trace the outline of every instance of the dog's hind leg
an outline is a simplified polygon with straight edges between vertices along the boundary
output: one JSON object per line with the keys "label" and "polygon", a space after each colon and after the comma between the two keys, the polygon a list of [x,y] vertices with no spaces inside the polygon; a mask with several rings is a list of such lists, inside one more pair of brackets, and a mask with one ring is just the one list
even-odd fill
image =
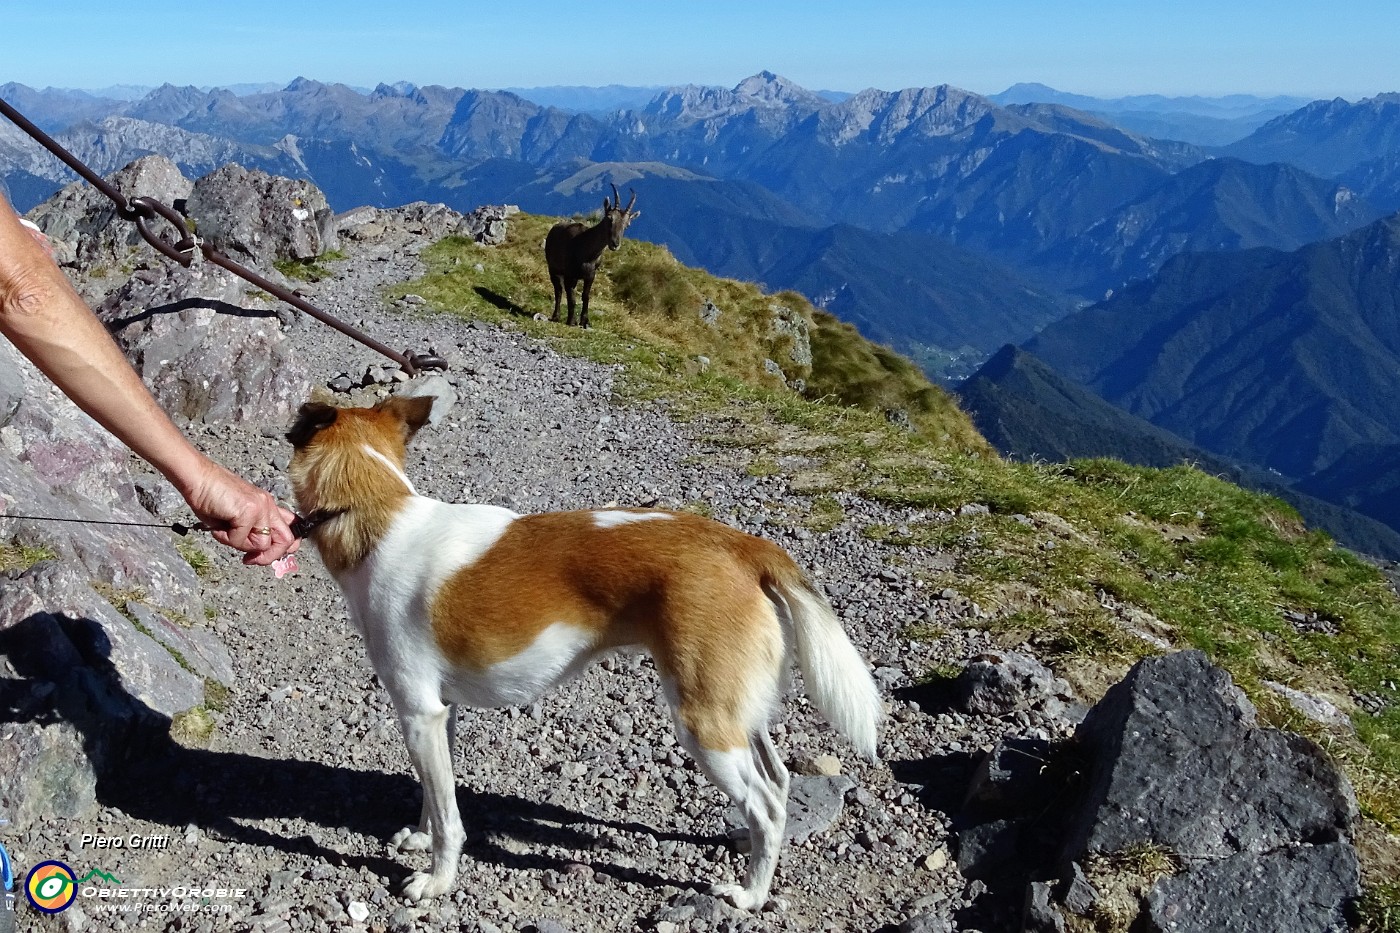
{"label": "dog's hind leg", "polygon": [[404,882],[403,893],[408,899],[415,902],[435,897],[447,891],[454,881],[465,836],[457,806],[449,732],[456,731],[448,726],[456,709],[437,701],[400,708],[400,720],[409,754],[423,786],[424,804],[423,824],[430,828],[432,851],[432,863],[430,872],[415,872]]}
{"label": "dog's hind leg", "polygon": [[754,909],[766,902],[783,843],[787,812],[788,773],[766,733],[762,730],[752,735],[749,746],[724,750],[705,749],[683,726],[680,730],[682,742],[712,782],[731,798],[744,814],[750,837],[750,859],[743,884],[717,884],[712,887],[713,894],[724,897],[741,909]]}
{"label": "dog's hind leg", "polygon": [[[420,817],[416,826],[408,826],[401,829],[390,839],[390,845],[403,852],[428,850],[432,847],[431,799],[424,790]],[[453,704],[448,707],[446,722],[447,749],[450,771],[455,774],[452,763],[455,752],[457,720],[457,706]]]}

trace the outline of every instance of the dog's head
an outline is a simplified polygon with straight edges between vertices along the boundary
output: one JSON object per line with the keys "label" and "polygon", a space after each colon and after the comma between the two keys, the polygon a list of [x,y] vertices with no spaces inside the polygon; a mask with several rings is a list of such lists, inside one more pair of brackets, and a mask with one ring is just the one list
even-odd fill
{"label": "dog's head", "polygon": [[376,452],[402,467],[407,443],[428,420],[434,402],[430,397],[392,397],[371,408],[340,408],[313,400],[302,405],[295,422],[285,435],[295,448],[289,473],[300,504],[306,508],[324,507],[327,498],[339,499],[356,494],[371,496],[374,490],[366,488],[329,488],[341,486],[356,487],[367,481],[356,470],[347,468],[347,463],[367,457],[366,448]]}
{"label": "dog's head", "polygon": [[309,401],[299,408],[297,419],[285,435],[298,453],[323,444],[345,443],[349,438],[340,435],[353,435],[353,440],[374,442],[375,447],[386,453],[392,451],[401,457],[405,445],[428,420],[434,401],[429,397],[392,397],[371,408],[341,408],[321,402]]}
{"label": "dog's head", "polygon": [[403,471],[407,441],[427,422],[434,400],[426,397],[393,397],[372,408],[339,408],[320,402],[308,402],[300,408],[297,419],[285,436],[295,448],[288,472],[299,507],[304,514],[333,513],[337,520],[320,526],[312,535],[328,567],[336,574],[358,563],[387,528],[394,515],[413,491]]}

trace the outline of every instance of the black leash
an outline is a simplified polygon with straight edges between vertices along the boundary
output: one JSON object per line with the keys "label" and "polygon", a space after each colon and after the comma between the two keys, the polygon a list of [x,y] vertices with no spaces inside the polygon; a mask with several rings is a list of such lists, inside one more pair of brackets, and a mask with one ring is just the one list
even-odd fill
{"label": "black leash", "polygon": [[[0,515],[0,519],[24,519],[38,521],[158,528],[169,530],[183,537],[194,531],[216,531],[201,521],[189,526],[179,522],[167,523],[152,523],[45,516],[6,513]],[[332,511],[319,510],[308,516],[296,515],[289,528],[296,538],[305,538],[319,526],[344,513],[344,510]]]}
{"label": "black leash", "polygon": [[159,523],[146,523],[111,520],[103,520],[49,516],[28,515],[13,513],[0,514],[0,519],[25,519],[37,521],[126,526],[133,527],[161,528],[170,530],[183,537],[192,531],[207,531],[212,530],[200,522],[193,525],[186,525],[177,522],[165,524]]}

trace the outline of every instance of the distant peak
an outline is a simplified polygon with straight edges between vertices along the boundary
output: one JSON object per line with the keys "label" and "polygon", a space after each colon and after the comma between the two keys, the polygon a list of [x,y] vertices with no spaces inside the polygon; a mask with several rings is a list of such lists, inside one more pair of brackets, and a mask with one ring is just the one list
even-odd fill
{"label": "distant peak", "polygon": [[769,101],[791,101],[812,97],[811,93],[797,84],[770,71],[764,70],[740,82],[735,88],[735,93],[743,96]]}

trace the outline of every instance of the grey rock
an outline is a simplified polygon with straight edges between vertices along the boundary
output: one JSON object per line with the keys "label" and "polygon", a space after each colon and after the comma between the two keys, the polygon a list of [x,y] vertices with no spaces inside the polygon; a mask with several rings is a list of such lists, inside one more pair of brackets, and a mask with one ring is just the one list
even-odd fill
{"label": "grey rock", "polygon": [[1326,726],[1348,730],[1353,729],[1349,717],[1334,704],[1325,698],[1289,687],[1283,684],[1266,680],[1262,683],[1272,691],[1283,697],[1290,705],[1311,720]]}
{"label": "grey rock", "polygon": [[148,474],[134,477],[133,482],[138,502],[153,518],[173,520],[177,516],[188,513],[188,506],[173,485],[164,477],[158,474]]}
{"label": "grey rock", "polygon": [[488,205],[476,208],[462,217],[455,231],[458,235],[467,237],[482,245],[495,246],[503,244],[508,234],[508,218],[520,211],[516,205]]}
{"label": "grey rock", "polygon": [[1146,929],[1155,933],[1214,933],[1225,929],[1237,933],[1344,933],[1351,928],[1345,916],[1347,905],[1360,894],[1360,872],[1352,846],[1341,842],[1315,846],[1290,846],[1270,852],[1247,852],[1192,868],[1187,872],[1159,880],[1147,896]]}
{"label": "grey rock", "polygon": [[1017,858],[1021,834],[1021,821],[1012,819],[1002,819],[976,825],[957,832],[955,836],[957,846],[955,856],[960,871],[966,878],[985,879],[994,877],[1009,863]]}
{"label": "grey rock", "polygon": [[785,346],[787,360],[797,368],[809,372],[812,365],[812,356],[810,340],[810,326],[806,318],[789,306],[774,304],[769,307],[771,315],[769,326],[776,346]]}
{"label": "grey rock", "polygon": [[955,933],[955,927],[951,921],[931,912],[919,914],[904,920],[898,926],[899,933]]}
{"label": "grey rock", "polygon": [[1074,861],[1088,853],[1108,853],[1141,843],[1164,845],[1191,859],[1225,857],[1242,851],[1261,852],[1304,840],[1347,838],[1358,813],[1354,795],[1344,775],[1313,742],[1294,734],[1254,727],[1255,710],[1225,672],[1196,650],[1143,660],[1093,708],[1075,735],[1093,759],[1084,805],[1068,835],[1063,857]]}
{"label": "grey rock", "polygon": [[1051,886],[1047,883],[1036,881],[1027,886],[1027,895],[1023,913],[1022,930],[1026,933],[1064,933],[1066,927],[1065,918],[1053,901]]}
{"label": "grey rock", "polygon": [[251,263],[269,271],[277,259],[309,260],[338,247],[333,215],[322,192],[308,181],[278,177],[230,163],[199,179],[188,196],[185,212],[196,222],[197,236],[236,262]]}
{"label": "grey rock", "polygon": [[396,394],[405,397],[431,397],[433,402],[428,421],[428,425],[437,425],[451,412],[458,402],[458,393],[445,377],[435,374],[428,374],[415,377],[398,389]]}
{"label": "grey rock", "polygon": [[[26,215],[45,232],[54,248],[55,259],[64,266],[84,270],[86,279],[97,279],[97,288],[85,287],[85,282],[78,282],[80,293],[92,303],[101,298],[101,286],[114,277],[122,277],[138,265],[165,261],[141,237],[135,224],[118,218],[116,205],[103,194],[85,182],[74,182]],[[170,159],[156,154],[139,158],[104,178],[127,198],[150,197],[172,208],[191,193],[193,184]],[[151,223],[154,232],[164,233],[165,220]]]}
{"label": "grey rock", "polygon": [[1003,736],[982,759],[973,775],[964,803],[964,809],[981,814],[1003,816],[1034,811],[1057,789],[1044,775],[1051,756],[1050,742],[1044,740]]}
{"label": "grey rock", "polygon": [[164,646],[181,665],[201,677],[211,678],[225,685],[232,683],[234,676],[233,662],[227,648],[213,634],[190,622],[183,626],[166,615],[140,603],[128,601],[125,607],[126,613],[152,638]]}
{"label": "grey rock", "polygon": [[51,818],[82,816],[94,808],[97,776],[125,758],[130,739],[157,714],[172,715],[202,702],[203,681],[182,669],[166,649],[143,634],[86,585],[72,567],[52,562],[38,565],[0,589],[0,656],[28,690],[18,712],[31,726],[12,728],[5,744],[15,752],[0,758],[0,807],[18,828]]}
{"label": "grey rock", "polygon": [[310,383],[304,366],[293,352],[274,313],[244,309],[244,283],[212,265],[189,269],[167,264],[133,279],[106,299],[98,310],[164,409],[191,422],[220,423],[286,422],[309,394]]}
{"label": "grey rock", "polygon": [[1015,652],[999,651],[986,653],[972,661],[958,676],[954,687],[962,709],[978,714],[1003,715],[1031,708],[1052,698],[1072,696],[1072,692],[1066,682],[1056,677],[1050,669],[1031,656]]}
{"label": "grey rock", "polygon": [[1089,916],[1099,898],[1099,893],[1088,880],[1078,862],[1071,864],[1070,875],[1061,900],[1067,909],[1079,916]]}
{"label": "grey rock", "polygon": [[717,325],[719,320],[723,313],[721,309],[706,297],[703,301],[699,310],[699,315],[702,322],[707,325],[713,327]]}
{"label": "grey rock", "polygon": [[[846,794],[855,787],[855,782],[848,776],[815,776],[792,774],[791,778],[785,839],[800,844],[826,829],[837,819],[843,807]],[[739,810],[731,806],[726,810],[725,819],[731,828],[742,829],[746,824]]]}

